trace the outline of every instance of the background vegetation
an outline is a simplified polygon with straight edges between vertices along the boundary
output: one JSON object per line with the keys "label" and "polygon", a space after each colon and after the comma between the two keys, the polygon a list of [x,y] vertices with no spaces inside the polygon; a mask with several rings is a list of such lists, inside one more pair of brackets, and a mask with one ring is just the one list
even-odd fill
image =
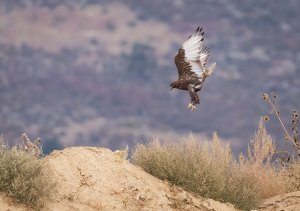
{"label": "background vegetation", "polygon": [[204,143],[194,139],[192,135],[183,139],[179,142],[162,142],[158,140],[154,140],[146,144],[140,144],[136,146],[132,156],[132,162],[140,166],[149,173],[173,184],[178,185],[188,190],[219,201],[232,203],[238,208],[244,210],[250,210],[255,208],[266,198],[296,190],[299,190],[300,166],[297,160],[285,165],[280,165],[274,160],[276,151],[276,146],[271,137],[266,131],[263,121],[259,123],[258,129],[254,137],[250,142],[247,157],[241,153],[238,160],[233,157],[230,146],[222,143],[217,134],[214,134],[212,142],[208,142]]}
{"label": "background vegetation", "polygon": [[[230,140],[233,152],[246,151],[247,142],[243,141],[251,136],[265,107],[259,103],[261,91],[276,91],[280,96],[283,112],[294,108],[299,110],[300,85],[300,47],[299,1],[291,0],[253,1],[226,0],[222,1],[168,0],[137,1],[105,0],[101,1],[89,0],[30,0],[22,1],[0,0],[0,116],[1,122],[0,131],[7,140],[16,140],[21,133],[26,132],[32,136],[43,136],[45,153],[61,147],[79,145],[105,146],[111,149],[119,149],[128,145],[132,147],[140,140],[146,141],[153,137],[162,137],[167,133],[174,137],[178,137],[191,131],[196,135],[202,133],[208,136],[216,130],[221,138]],[[189,112],[186,108],[189,101],[188,93],[181,91],[168,92],[169,83],[177,77],[176,67],[173,61],[176,52],[182,43],[199,24],[205,30],[205,45],[211,48],[211,62],[217,62],[217,68],[212,77],[208,79],[200,94],[201,104],[196,113]],[[275,137],[282,138],[276,124],[269,124],[268,128]]]}

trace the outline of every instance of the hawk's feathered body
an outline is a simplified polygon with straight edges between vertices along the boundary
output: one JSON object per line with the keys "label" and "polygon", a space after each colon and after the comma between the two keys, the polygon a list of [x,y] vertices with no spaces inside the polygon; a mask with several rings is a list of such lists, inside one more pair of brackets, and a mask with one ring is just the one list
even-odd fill
{"label": "hawk's feathered body", "polygon": [[210,51],[207,47],[203,47],[204,33],[201,28],[198,27],[196,31],[184,42],[176,55],[174,59],[178,71],[179,79],[171,83],[170,89],[175,88],[189,91],[191,98],[191,102],[188,106],[191,110],[195,110],[195,105],[200,103],[197,92],[200,91],[206,78],[215,70],[216,64],[212,64],[209,68],[206,68],[210,55]]}

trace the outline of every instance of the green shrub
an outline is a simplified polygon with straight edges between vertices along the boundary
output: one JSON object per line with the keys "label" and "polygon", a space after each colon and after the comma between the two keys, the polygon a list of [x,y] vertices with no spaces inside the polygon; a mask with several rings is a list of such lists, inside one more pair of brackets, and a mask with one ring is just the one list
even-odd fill
{"label": "green shrub", "polygon": [[38,159],[32,155],[24,151],[16,149],[16,147],[11,149],[1,141],[0,146],[0,191],[6,193],[17,201],[24,203],[38,210],[43,206],[45,199],[50,197],[54,189],[55,184],[49,176],[49,172],[43,162],[43,159]]}

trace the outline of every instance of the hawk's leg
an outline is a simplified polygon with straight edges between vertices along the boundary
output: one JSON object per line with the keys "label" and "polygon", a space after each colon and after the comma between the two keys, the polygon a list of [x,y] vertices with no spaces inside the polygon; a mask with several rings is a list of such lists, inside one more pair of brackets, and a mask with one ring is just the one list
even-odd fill
{"label": "hawk's leg", "polygon": [[188,108],[192,110],[193,112],[196,108],[196,106],[194,105],[199,104],[199,98],[195,90],[195,88],[193,84],[189,84],[191,85],[188,85],[188,90],[191,97],[191,101],[188,106]]}

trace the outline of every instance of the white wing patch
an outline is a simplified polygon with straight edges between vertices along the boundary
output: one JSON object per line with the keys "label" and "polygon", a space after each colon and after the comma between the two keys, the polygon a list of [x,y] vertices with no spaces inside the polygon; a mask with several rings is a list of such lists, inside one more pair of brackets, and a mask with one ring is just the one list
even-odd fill
{"label": "white wing patch", "polygon": [[199,56],[201,48],[202,48],[203,42],[200,40],[204,37],[202,35],[198,35],[194,33],[188,40],[184,42],[182,46],[185,51],[185,55],[187,60],[190,61],[195,61],[199,60]]}
{"label": "white wing patch", "polygon": [[201,67],[199,62],[193,61],[189,61],[189,62],[191,66],[191,71],[195,72],[198,76],[202,76],[202,75],[204,72]]}
{"label": "white wing patch", "polygon": [[186,61],[191,64],[192,70],[190,70],[194,72],[199,76],[203,75],[205,67],[208,61],[210,55],[210,51],[207,47],[203,47],[204,33],[201,28],[198,27],[196,31],[183,43],[182,48],[184,49],[185,53],[185,61]]}
{"label": "white wing patch", "polygon": [[210,50],[206,47],[202,48],[200,52],[199,59],[203,67],[203,70],[204,68],[208,62],[210,54]]}

